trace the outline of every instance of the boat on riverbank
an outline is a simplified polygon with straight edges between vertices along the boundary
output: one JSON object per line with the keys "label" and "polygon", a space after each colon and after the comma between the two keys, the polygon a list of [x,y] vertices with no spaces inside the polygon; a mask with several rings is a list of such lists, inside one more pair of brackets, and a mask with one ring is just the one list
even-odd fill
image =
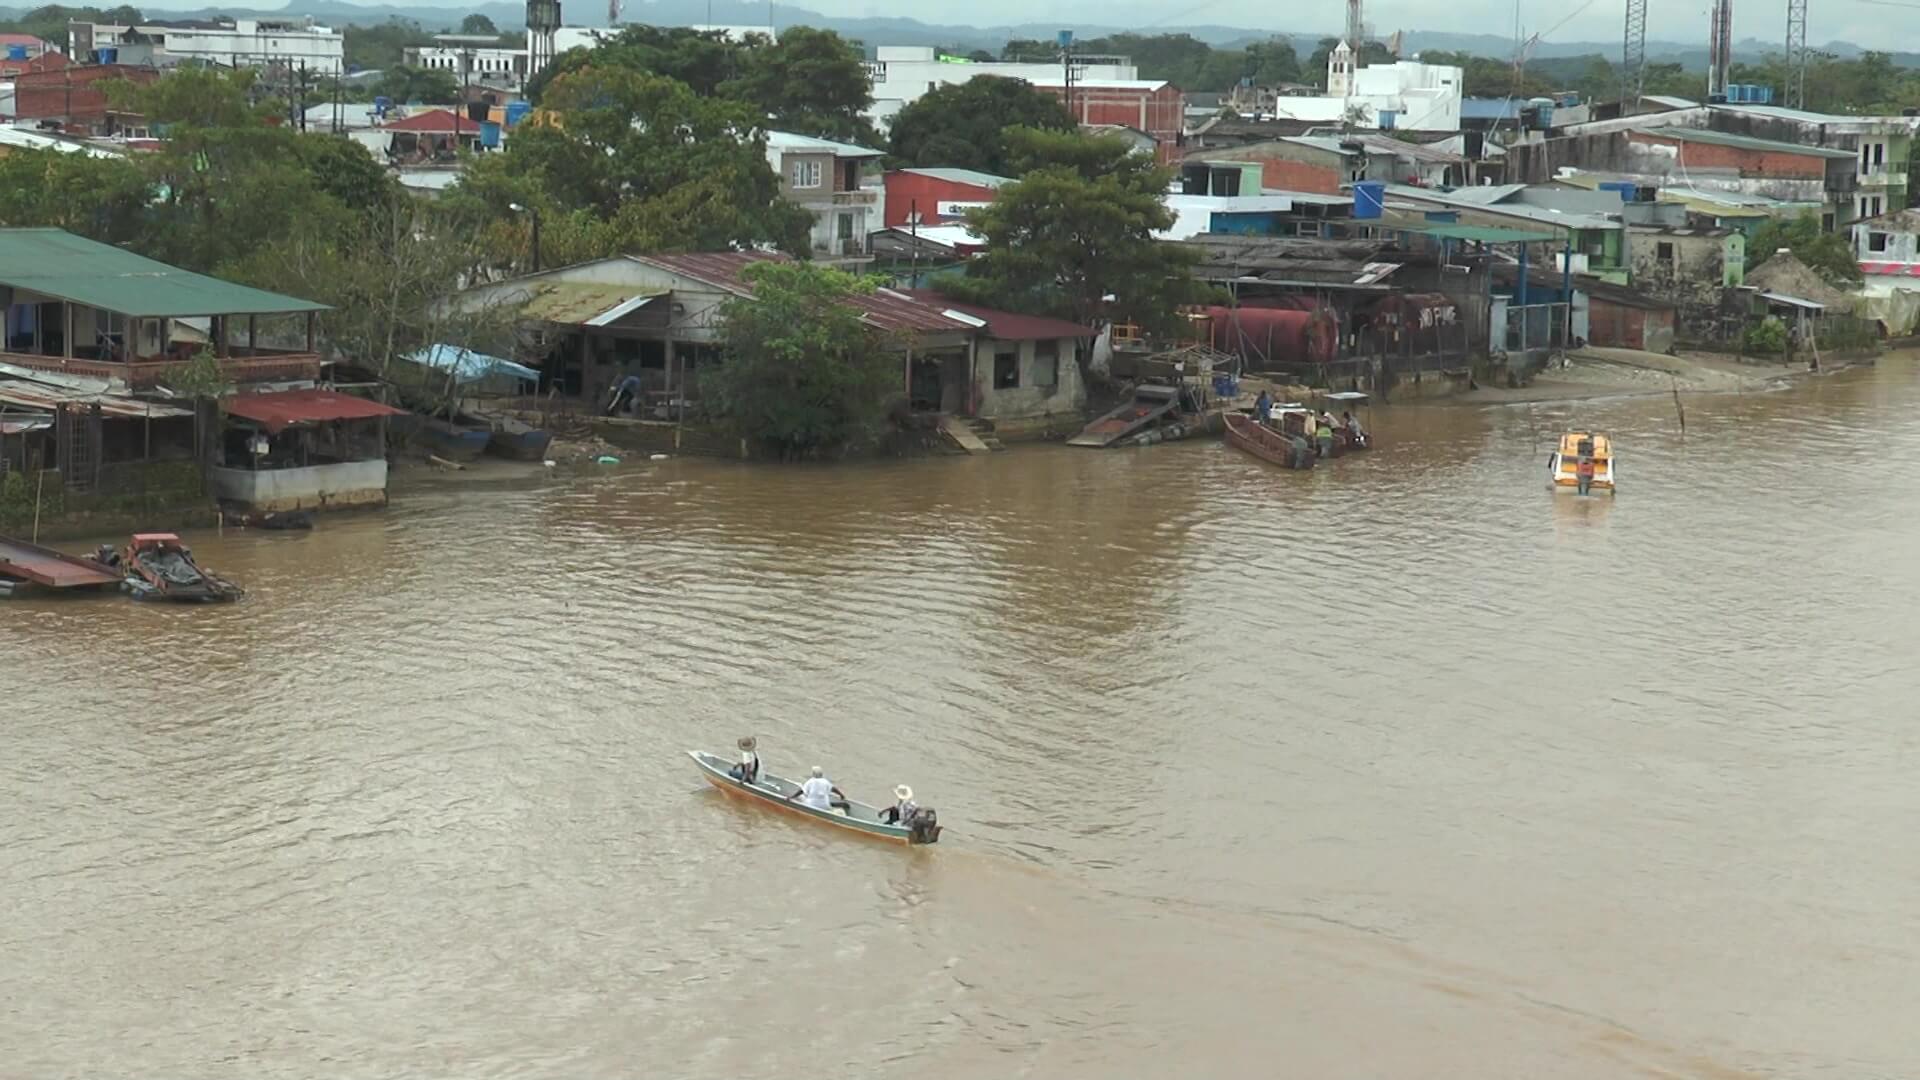
{"label": "boat on riverbank", "polygon": [[486,450],[493,433],[486,428],[467,427],[434,417],[423,417],[419,423],[418,433],[425,446],[436,455],[448,461],[465,462],[477,459]]}
{"label": "boat on riverbank", "polygon": [[200,567],[177,535],[170,533],[134,534],[122,558],[126,589],[135,599],[195,603],[216,603],[236,601],[244,592],[239,586]]}
{"label": "boat on riverbank", "polygon": [[754,783],[747,783],[731,775],[732,762],[726,758],[692,749],[688,754],[710,784],[729,796],[742,798],[762,806],[794,814],[879,840],[913,846],[936,843],[943,828],[937,822],[937,816],[931,808],[921,807],[911,825],[890,825],[880,820],[880,810],[870,805],[849,800],[843,810],[820,810],[793,799],[800,789],[798,784],[762,770]]}
{"label": "boat on riverbank", "polygon": [[552,440],[552,434],[510,416],[498,415],[476,416],[490,427],[490,436],[484,449],[493,455],[514,460],[540,461],[545,458]]}
{"label": "boat on riverbank", "polygon": [[1587,494],[1612,496],[1615,492],[1615,467],[1609,436],[1600,432],[1576,432],[1563,433],[1559,447],[1548,459],[1549,474],[1548,488],[1555,493],[1579,494],[1579,463],[1582,456],[1591,455],[1594,473]]}

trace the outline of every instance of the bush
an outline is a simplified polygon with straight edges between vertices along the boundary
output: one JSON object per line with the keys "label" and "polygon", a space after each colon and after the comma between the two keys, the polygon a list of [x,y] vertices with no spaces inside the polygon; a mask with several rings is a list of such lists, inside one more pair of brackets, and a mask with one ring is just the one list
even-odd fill
{"label": "bush", "polygon": [[1789,335],[1785,324],[1780,318],[1770,317],[1747,329],[1743,342],[1743,351],[1758,355],[1777,355],[1786,352]]}

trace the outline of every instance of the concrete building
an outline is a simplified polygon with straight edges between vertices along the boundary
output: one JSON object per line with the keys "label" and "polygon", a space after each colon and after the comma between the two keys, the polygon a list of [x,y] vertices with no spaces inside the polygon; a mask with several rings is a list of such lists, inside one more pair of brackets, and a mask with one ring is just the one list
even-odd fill
{"label": "concrete building", "polygon": [[961,221],[967,211],[991,203],[999,187],[1012,183],[1011,179],[973,170],[950,168],[905,168],[884,174],[884,211],[882,220],[887,228],[944,225]]}
{"label": "concrete building", "polygon": [[1157,159],[1164,164],[1178,161],[1184,141],[1184,101],[1181,89],[1163,80],[1114,79],[1108,80],[1075,78],[1070,87],[1058,73],[1048,77],[1031,80],[1035,88],[1059,97],[1082,127],[1116,126],[1135,129],[1153,140]]}
{"label": "concrete building", "polygon": [[98,63],[125,62],[167,67],[187,60],[227,67],[264,68],[282,66],[304,69],[313,74],[336,75],[344,72],[344,38],[339,30],[315,24],[309,19],[248,19],[208,21],[154,21],[133,26],[75,21],[69,24],[69,56]]}
{"label": "concrete building", "polygon": [[1396,129],[1451,132],[1461,130],[1464,72],[1458,67],[1425,64],[1413,60],[1359,67],[1353,50],[1344,41],[1329,54],[1325,95],[1273,96],[1269,114],[1273,119],[1303,121],[1319,124],[1345,124],[1364,129]]}
{"label": "concrete building", "polygon": [[[1909,209],[1861,221],[1855,231],[1857,256],[1863,272],[1870,276],[1910,279],[1920,279],[1920,209]],[[1915,286],[1920,288],[1920,281],[1914,281]]]}
{"label": "concrete building", "polygon": [[1240,147],[1195,151],[1205,163],[1258,162],[1262,165],[1261,187],[1272,190],[1339,195],[1345,186],[1362,179],[1430,186],[1460,183],[1464,178],[1466,159],[1447,151],[1372,133],[1358,133],[1342,136],[1292,136]]}
{"label": "concrete building", "polygon": [[884,222],[884,189],[877,183],[868,187],[863,179],[866,167],[884,156],[884,152],[845,143],[782,132],[767,133],[768,161],[779,180],[781,194],[811,212],[816,220],[810,236],[814,257],[829,261],[865,261],[869,256],[866,237]]}
{"label": "concrete building", "polygon": [[158,78],[160,74],[152,68],[113,64],[109,65],[72,65],[45,71],[26,72],[14,78],[14,113],[19,120],[54,121],[70,129],[84,129],[97,134],[110,134],[116,128],[115,111],[108,100],[105,85],[115,79],[147,84]]}
{"label": "concrete building", "polygon": [[[560,26],[555,29],[553,47],[555,56],[575,48],[593,49],[600,44],[618,37],[622,27],[596,27]],[[754,36],[777,40],[777,33],[771,25],[753,25],[694,24],[687,28],[697,31],[719,33],[726,41],[743,42]]]}
{"label": "concrete building", "polygon": [[1684,325],[1709,317],[1721,307],[1725,289],[1741,285],[1745,279],[1745,238],[1740,232],[1721,228],[1630,226],[1626,235],[1629,284],[1641,294],[1674,304]]}
{"label": "concrete building", "polygon": [[491,86],[518,92],[532,73],[527,50],[507,48],[462,48],[458,46],[437,45],[433,46],[409,46],[403,50],[403,63],[408,66],[443,71],[453,76],[457,82],[465,80],[477,85]]}
{"label": "concrete building", "polygon": [[[937,87],[963,83],[986,76],[1018,79],[1032,83],[1065,78],[1062,63],[980,62],[942,55],[932,47],[908,46],[879,46],[868,66],[874,101],[866,116],[884,128],[901,109]],[[1076,57],[1075,80],[1137,80],[1138,70],[1128,57]]]}

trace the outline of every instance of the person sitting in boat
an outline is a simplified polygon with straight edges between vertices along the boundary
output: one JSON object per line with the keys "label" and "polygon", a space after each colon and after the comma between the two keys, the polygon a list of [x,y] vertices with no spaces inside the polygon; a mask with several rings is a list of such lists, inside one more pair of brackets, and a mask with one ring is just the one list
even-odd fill
{"label": "person sitting in boat", "polygon": [[911,787],[901,783],[894,790],[897,803],[884,809],[879,817],[883,823],[903,826],[909,824],[918,808],[914,801]]}
{"label": "person sitting in boat", "polygon": [[1343,416],[1343,424],[1348,434],[1349,444],[1356,447],[1364,447],[1366,437],[1356,417],[1349,411],[1344,411]]}
{"label": "person sitting in boat", "polygon": [[826,778],[822,767],[814,766],[810,771],[810,778],[802,783],[798,791],[788,797],[788,801],[798,800],[804,805],[822,811],[848,807],[847,798],[839,788]]}
{"label": "person sitting in boat", "polygon": [[749,784],[756,783],[760,770],[760,762],[757,756],[757,740],[752,735],[736,740],[739,751],[739,763],[729,770],[729,774],[736,779]]}

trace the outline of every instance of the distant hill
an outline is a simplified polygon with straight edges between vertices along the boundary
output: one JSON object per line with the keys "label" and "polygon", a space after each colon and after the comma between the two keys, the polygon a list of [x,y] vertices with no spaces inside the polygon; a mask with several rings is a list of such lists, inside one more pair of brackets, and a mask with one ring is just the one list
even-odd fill
{"label": "distant hill", "polygon": [[[988,26],[935,25],[904,17],[830,17],[782,2],[773,5],[775,26],[802,24],[831,29],[867,45],[922,45],[995,51],[1011,38],[1051,40],[1059,27],[1055,23]],[[194,11],[154,12],[155,17],[186,18],[308,15],[328,25],[372,25],[395,18],[416,22],[431,30],[452,26],[470,11],[486,15],[504,31],[524,27],[524,4],[485,1],[457,8],[382,3],[363,5],[334,0],[291,0],[284,8],[210,7]],[[712,22],[739,25],[765,25],[769,6],[761,0],[635,0],[625,3],[622,22],[686,25]],[[1499,35],[1407,30],[1404,49],[1461,52],[1496,58],[1513,54],[1513,39]],[[1186,34],[1217,47],[1239,47],[1271,36],[1243,27],[1199,24],[1153,27],[1150,33]],[[1605,42],[1541,42],[1533,52],[1537,59],[1598,55],[1617,61],[1621,43],[1616,39]],[[1649,40],[1646,51],[1651,61],[1684,63],[1690,70],[1704,70],[1706,56],[1701,44]],[[606,26],[606,4],[592,0],[568,0],[563,11],[567,25]],[[1782,42],[1749,39],[1736,44],[1737,57],[1754,58],[1782,50]],[[1084,39],[1142,30],[1138,28],[1078,24],[1074,33]],[[1311,52],[1321,38],[1338,32],[1331,25],[1322,33],[1289,33],[1302,57]],[[1820,48],[1847,58],[1864,51],[1852,43],[1831,43]],[[1920,68],[1920,53],[1895,53],[1895,63]],[[0,8],[0,21],[20,18],[27,10]]]}

